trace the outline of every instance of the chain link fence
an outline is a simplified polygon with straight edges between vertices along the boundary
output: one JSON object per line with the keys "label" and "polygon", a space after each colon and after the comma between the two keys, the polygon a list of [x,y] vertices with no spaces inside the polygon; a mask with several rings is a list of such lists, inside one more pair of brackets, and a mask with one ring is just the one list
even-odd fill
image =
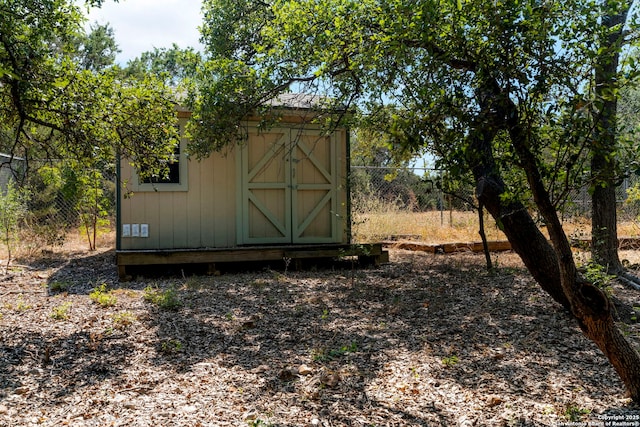
{"label": "chain link fence", "polygon": [[[350,179],[351,191],[352,232],[355,243],[401,237],[407,237],[440,243],[450,241],[465,241],[478,237],[479,221],[474,187],[470,184],[453,186],[446,179],[446,171],[424,168],[397,168],[352,166]],[[34,247],[51,247],[63,244],[71,232],[86,232],[87,227],[98,227],[104,230],[112,229],[115,222],[115,174],[107,168],[102,170],[86,171],[79,175],[61,161],[24,162],[21,158],[0,159],[0,191],[6,192],[8,183],[12,182],[25,191],[25,214],[21,221],[20,238]],[[640,234],[640,187],[638,179],[625,179],[617,189],[617,208],[619,224],[630,226],[619,231],[619,235]],[[591,211],[591,197],[587,189],[583,188],[570,193],[561,210],[562,219],[567,223],[589,223]],[[489,238],[503,238],[492,219],[485,212],[485,225]]]}
{"label": "chain link fence", "polygon": [[[443,242],[461,239],[477,238],[479,226],[475,189],[472,184],[463,185],[446,181],[446,171],[424,168],[401,168],[352,166],[351,173],[352,229],[355,241],[401,237],[412,237]],[[622,226],[619,235],[640,234],[640,186],[637,178],[627,178],[616,188],[618,221]],[[571,226],[569,232],[584,235],[591,217],[591,195],[586,187],[571,192],[561,206],[561,217],[565,224],[581,224],[583,231],[576,231]],[[496,238],[503,238],[498,231],[494,221],[485,212],[485,225]],[[535,219],[541,220],[531,209]]]}
{"label": "chain link fence", "polygon": [[77,235],[79,231],[90,248],[94,248],[96,235],[113,227],[115,215],[115,184],[114,173],[107,168],[91,170],[75,167],[71,164],[62,160],[52,161],[29,161],[16,157],[8,159],[0,157],[4,162],[0,164],[0,190],[4,202],[9,191],[15,191],[20,201],[20,209],[14,213],[7,212],[2,214],[16,216],[18,220],[17,236],[23,248],[28,252],[38,249],[45,249],[63,245],[70,235]]}

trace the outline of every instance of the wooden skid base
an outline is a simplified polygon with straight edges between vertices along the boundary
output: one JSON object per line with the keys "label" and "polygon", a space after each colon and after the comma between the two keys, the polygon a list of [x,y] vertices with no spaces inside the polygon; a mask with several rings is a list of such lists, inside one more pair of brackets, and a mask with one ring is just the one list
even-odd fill
{"label": "wooden skid base", "polygon": [[215,264],[246,262],[258,262],[280,260],[287,260],[295,262],[303,260],[337,258],[356,256],[363,263],[379,264],[390,261],[388,251],[383,251],[381,242],[376,244],[340,245],[269,246],[257,247],[244,247],[228,249],[192,249],[170,250],[126,250],[116,251],[117,264],[120,281],[129,279],[127,268],[134,266],[167,265],[198,264],[204,264],[209,266],[209,271],[213,273],[217,272]]}

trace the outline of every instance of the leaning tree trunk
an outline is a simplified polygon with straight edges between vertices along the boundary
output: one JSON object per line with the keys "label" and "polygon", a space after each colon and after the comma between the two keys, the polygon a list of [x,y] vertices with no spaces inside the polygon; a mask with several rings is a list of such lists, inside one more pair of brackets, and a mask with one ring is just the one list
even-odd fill
{"label": "leaning tree trunk", "polygon": [[[640,356],[624,338],[614,323],[609,299],[600,289],[583,279],[578,273],[569,243],[542,179],[534,156],[530,149],[526,131],[521,126],[518,110],[511,100],[503,93],[495,80],[489,80],[486,85],[485,92],[478,95],[483,113],[479,115],[475,131],[470,134],[470,152],[468,156],[477,184],[477,196],[496,220],[531,273],[541,286],[557,301],[565,301],[564,306],[569,308],[577,320],[584,334],[598,346],[608,359],[621,378],[634,402],[640,402]],[[548,243],[524,208],[515,202],[504,203],[505,185],[495,164],[492,148],[493,139],[500,128],[507,130],[533,193],[535,202],[546,221],[553,246]]]}
{"label": "leaning tree trunk", "polygon": [[502,124],[501,113],[490,105],[494,90],[479,94],[483,107],[474,124],[474,129],[468,137],[470,149],[467,154],[467,161],[476,182],[476,195],[480,203],[492,216],[509,241],[513,250],[519,255],[525,265],[536,281],[552,298],[566,309],[570,311],[570,304],[560,286],[560,272],[555,251],[541,232],[523,204],[517,201],[505,201],[506,186],[495,161],[491,145]]}
{"label": "leaning tree trunk", "polygon": [[536,164],[534,156],[529,150],[523,133],[518,131],[518,125],[514,123],[510,127],[511,139],[525,171],[537,206],[546,221],[551,240],[559,261],[560,277],[560,286],[570,303],[571,310],[584,334],[597,345],[608,359],[624,383],[634,402],[640,402],[640,356],[627,340],[622,335],[614,322],[610,300],[602,290],[580,276],[577,270],[570,244],[565,234],[556,210],[545,187]]}

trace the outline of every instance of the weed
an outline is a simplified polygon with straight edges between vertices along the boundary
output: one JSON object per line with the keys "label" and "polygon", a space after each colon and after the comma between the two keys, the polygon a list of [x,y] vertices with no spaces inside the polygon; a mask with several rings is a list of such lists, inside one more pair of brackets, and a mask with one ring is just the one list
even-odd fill
{"label": "weed", "polygon": [[417,380],[420,378],[420,375],[415,367],[411,367],[410,369],[413,377]]}
{"label": "weed", "polygon": [[54,281],[49,284],[49,288],[51,292],[64,292],[68,291],[71,286],[71,284],[67,282],[61,281]]}
{"label": "weed", "polygon": [[229,312],[228,311],[225,315],[225,319],[229,321],[231,321],[235,318],[234,317],[233,313]]}
{"label": "weed", "polygon": [[191,290],[199,290],[203,289],[207,287],[207,283],[206,279],[198,276],[192,276],[187,279],[184,285],[185,288]]}
{"label": "weed", "polygon": [[56,320],[64,320],[68,319],[69,315],[69,310],[72,306],[71,302],[67,301],[53,308],[50,317]]}
{"label": "weed", "polygon": [[261,290],[265,288],[268,284],[268,281],[264,279],[255,279],[255,280],[251,282],[251,286],[256,289]]}
{"label": "weed", "polygon": [[553,406],[549,405],[547,405],[543,408],[542,413],[544,415],[550,415],[554,413],[554,409]]}
{"label": "weed", "polygon": [[324,321],[328,319],[329,314],[329,310],[326,308],[322,310],[324,311],[323,312],[320,318]]}
{"label": "weed", "polygon": [[459,358],[455,355],[451,355],[453,356],[444,357],[442,360],[443,365],[444,365],[447,367],[452,367],[459,363]]}
{"label": "weed", "polygon": [[584,270],[584,274],[587,279],[594,285],[598,287],[605,292],[607,296],[611,297],[613,293],[613,289],[611,285],[616,276],[611,275],[607,274],[606,267],[598,264],[592,261],[589,261],[583,266]]}
{"label": "weed", "polygon": [[160,349],[162,353],[170,354],[180,352],[183,350],[183,344],[178,340],[173,339],[169,339],[169,340],[164,341],[161,343],[161,347]]}
{"label": "weed", "polygon": [[113,306],[117,303],[117,299],[115,295],[108,289],[106,284],[103,284],[93,289],[93,290],[89,295],[89,298],[94,302],[103,307],[109,307]]}
{"label": "weed", "polygon": [[23,312],[31,308],[32,306],[24,301],[22,296],[24,295],[20,294],[17,299],[15,310],[19,312]]}
{"label": "weed", "polygon": [[137,317],[132,313],[128,311],[123,311],[123,312],[112,314],[112,320],[115,325],[115,327],[119,329],[123,329],[131,325],[137,321]]}
{"label": "weed", "polygon": [[287,272],[292,260],[292,258],[288,257],[283,257],[283,259],[285,266],[284,273],[283,273],[286,277]]}
{"label": "weed", "polygon": [[569,421],[573,422],[577,422],[582,420],[584,416],[590,414],[591,411],[589,409],[581,408],[574,404],[568,404],[563,415]]}
{"label": "weed", "polygon": [[178,310],[182,305],[175,288],[171,287],[163,291],[157,288],[148,285],[144,290],[144,295],[143,297],[145,301],[152,303],[165,310]]}
{"label": "weed", "polygon": [[275,271],[272,270],[271,272],[273,275],[275,281],[279,283],[285,283],[287,280],[286,271],[283,273],[282,273]]}
{"label": "weed", "polygon": [[249,420],[247,422],[248,426],[251,427],[270,427],[273,425],[272,424],[262,420],[259,418],[251,420]]}
{"label": "weed", "polygon": [[311,352],[312,359],[317,362],[327,362],[346,355],[350,353],[354,353],[358,351],[358,346],[356,342],[352,342],[348,345],[344,345],[338,348],[332,349],[313,349]]}

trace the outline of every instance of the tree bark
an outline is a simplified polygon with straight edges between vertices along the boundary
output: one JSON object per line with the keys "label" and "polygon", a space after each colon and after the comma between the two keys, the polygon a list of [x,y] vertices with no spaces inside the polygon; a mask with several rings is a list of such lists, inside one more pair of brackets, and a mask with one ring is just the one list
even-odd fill
{"label": "tree bark", "polygon": [[[595,135],[592,151],[591,170],[593,190],[592,197],[592,256],[595,262],[606,267],[610,273],[617,274],[624,271],[618,255],[616,196],[616,165],[617,105],[617,78],[620,51],[623,39],[623,25],[626,21],[628,6],[622,5],[623,10],[618,13],[605,12],[601,26],[605,33],[601,38],[600,44],[601,50],[596,59],[594,77],[596,98],[594,115]],[[608,8],[615,7],[604,1],[604,7]]]}

